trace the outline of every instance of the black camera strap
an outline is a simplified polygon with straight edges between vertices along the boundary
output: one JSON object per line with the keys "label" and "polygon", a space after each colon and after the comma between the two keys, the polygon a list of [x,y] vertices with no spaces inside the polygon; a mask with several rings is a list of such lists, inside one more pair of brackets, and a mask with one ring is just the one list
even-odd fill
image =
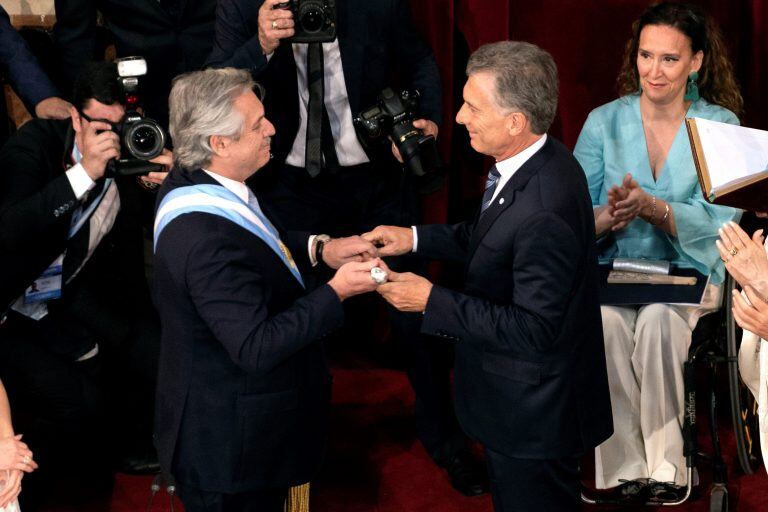
{"label": "black camera strap", "polygon": [[339,165],[334,145],[329,118],[324,102],[324,64],[322,43],[309,43],[307,54],[307,76],[309,96],[305,154],[305,168],[311,177],[315,177],[324,169],[334,172],[338,169]]}

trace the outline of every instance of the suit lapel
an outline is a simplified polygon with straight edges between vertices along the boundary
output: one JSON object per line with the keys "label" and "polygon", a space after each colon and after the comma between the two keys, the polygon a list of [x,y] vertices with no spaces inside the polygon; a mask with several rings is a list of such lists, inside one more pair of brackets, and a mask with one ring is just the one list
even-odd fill
{"label": "suit lapel", "polygon": [[479,215],[471,238],[467,261],[470,261],[480,242],[491,227],[506,209],[514,203],[517,193],[523,189],[530,180],[549,159],[553,153],[552,138],[548,136],[545,145],[520,167],[505,185],[486,211]]}

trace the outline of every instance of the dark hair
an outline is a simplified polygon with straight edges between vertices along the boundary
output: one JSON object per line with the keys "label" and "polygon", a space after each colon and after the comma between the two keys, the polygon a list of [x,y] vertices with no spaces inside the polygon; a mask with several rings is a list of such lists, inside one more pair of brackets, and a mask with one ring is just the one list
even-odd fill
{"label": "dark hair", "polygon": [[117,81],[118,77],[116,64],[113,62],[91,62],[86,64],[76,78],[73,88],[73,104],[80,112],[85,108],[90,100],[94,99],[106,105],[111,105],[118,102],[120,98],[119,90]]}
{"label": "dark hair", "polygon": [[700,95],[709,102],[731,110],[738,116],[743,115],[743,100],[739,90],[721,33],[714,21],[699,6],[681,3],[664,2],[649,6],[632,26],[632,36],[626,45],[622,68],[617,80],[620,96],[639,92],[639,77],[636,65],[640,34],[643,28],[649,25],[671,26],[689,38],[693,54],[702,51],[704,56],[699,72],[698,85]]}

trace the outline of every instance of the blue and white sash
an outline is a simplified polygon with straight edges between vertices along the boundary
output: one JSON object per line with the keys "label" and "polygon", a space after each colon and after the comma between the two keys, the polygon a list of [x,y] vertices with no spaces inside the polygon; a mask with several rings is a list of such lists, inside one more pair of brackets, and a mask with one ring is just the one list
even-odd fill
{"label": "blue and white sash", "polygon": [[224,218],[240,226],[257,236],[269,246],[280,258],[303,287],[305,287],[302,277],[288,249],[280,239],[277,231],[259,209],[251,207],[235,194],[223,186],[206,184],[207,185],[195,185],[177,188],[168,193],[160,203],[156,216],[154,226],[154,243],[155,251],[161,233],[166,226],[180,215],[196,212],[213,214]]}

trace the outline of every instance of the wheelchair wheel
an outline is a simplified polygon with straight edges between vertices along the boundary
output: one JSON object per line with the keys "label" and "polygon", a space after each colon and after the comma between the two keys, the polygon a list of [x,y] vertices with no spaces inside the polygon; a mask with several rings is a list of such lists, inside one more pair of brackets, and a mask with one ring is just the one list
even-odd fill
{"label": "wheelchair wheel", "polygon": [[710,512],[728,512],[728,493],[726,487],[721,484],[717,484],[712,487],[710,498]]}
{"label": "wheelchair wheel", "polygon": [[737,327],[732,315],[732,297],[730,291],[735,288],[735,283],[732,277],[728,276],[725,286],[725,294],[724,307],[726,314],[726,333],[728,364],[728,375],[732,422],[735,436],[737,456],[741,467],[745,474],[752,474],[761,466],[761,452],[759,442],[759,430],[757,408],[757,403],[750,391],[741,381],[738,368],[738,349],[741,339],[741,330]]}

